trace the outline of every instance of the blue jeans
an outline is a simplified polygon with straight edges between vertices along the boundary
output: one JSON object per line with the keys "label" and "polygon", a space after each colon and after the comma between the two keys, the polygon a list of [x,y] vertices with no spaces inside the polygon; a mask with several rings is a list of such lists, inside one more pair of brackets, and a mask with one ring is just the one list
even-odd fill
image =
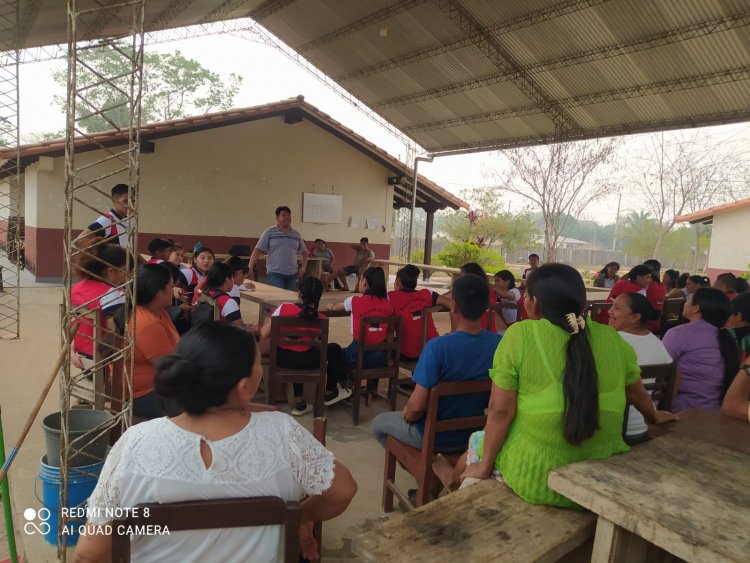
{"label": "blue jeans", "polygon": [[[387,359],[385,351],[368,351],[364,353],[363,360],[363,368],[368,369],[385,367],[387,364]],[[356,367],[358,348],[358,342],[353,341],[350,345],[342,350],[343,356],[346,363],[352,369]]]}
{"label": "blue jeans", "polygon": [[388,435],[392,436],[396,439],[410,446],[417,448],[421,448],[423,437],[417,428],[415,424],[407,422],[402,418],[402,413],[397,411],[378,414],[373,420],[371,426],[371,432],[380,444],[385,448]]}
{"label": "blue jeans", "polygon": [[267,273],[267,284],[278,288],[296,291],[298,278],[297,274],[290,274],[288,275],[272,272]]}

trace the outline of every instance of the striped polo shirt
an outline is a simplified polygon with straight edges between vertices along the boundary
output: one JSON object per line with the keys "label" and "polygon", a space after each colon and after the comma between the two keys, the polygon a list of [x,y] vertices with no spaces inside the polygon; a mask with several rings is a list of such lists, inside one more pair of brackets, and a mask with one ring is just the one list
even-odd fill
{"label": "striped polo shirt", "polygon": [[286,232],[281,230],[278,225],[274,225],[263,232],[255,248],[268,254],[266,268],[268,273],[275,273],[285,275],[296,274],[298,269],[297,264],[299,255],[307,252],[305,241],[297,231],[291,228]]}

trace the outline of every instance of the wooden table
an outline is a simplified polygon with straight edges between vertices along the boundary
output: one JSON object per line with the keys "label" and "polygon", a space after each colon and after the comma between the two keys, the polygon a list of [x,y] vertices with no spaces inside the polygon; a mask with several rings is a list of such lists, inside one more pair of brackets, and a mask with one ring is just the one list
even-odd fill
{"label": "wooden table", "polygon": [[281,304],[287,302],[295,303],[299,300],[297,292],[279,288],[258,282],[253,282],[256,289],[252,291],[240,291],[240,298],[259,304],[259,324],[263,323],[268,310],[273,310]]}
{"label": "wooden table", "polygon": [[[593,562],[655,560],[662,549],[687,561],[747,561],[750,547],[750,454],[745,451],[750,440],[750,429],[732,424],[750,426],[742,421],[721,420],[719,415],[708,413],[697,415],[686,413],[681,422],[676,423],[662,436],[635,447],[631,452],[602,460],[576,463],[550,472],[549,487],[599,515],[592,558]],[[732,428],[733,438],[716,434],[722,429]],[[708,430],[701,425],[712,417]],[[727,447],[721,443],[732,443],[735,447]]]}
{"label": "wooden table", "polygon": [[410,264],[415,266],[424,272],[425,269],[429,272],[434,271],[447,273],[451,275],[453,280],[456,275],[460,274],[460,269],[456,268],[434,265],[430,265],[397,261],[382,259],[374,259],[369,263],[373,266],[378,266],[383,267],[387,276],[389,266],[396,266],[400,268]]}
{"label": "wooden table", "polygon": [[750,455],[750,424],[744,421],[696,409],[683,412],[679,414],[679,421],[660,425],[649,425],[649,436],[658,437],[673,433],[678,434],[695,440],[713,444],[745,453]]}
{"label": "wooden table", "polygon": [[404,562],[415,563],[440,561],[475,562],[506,561],[510,562],[553,561],[584,543],[593,532],[594,520],[592,514],[543,506],[527,504],[504,485],[493,479],[488,479],[443,497],[406,514],[377,525],[367,532],[353,539],[352,550],[363,562]]}

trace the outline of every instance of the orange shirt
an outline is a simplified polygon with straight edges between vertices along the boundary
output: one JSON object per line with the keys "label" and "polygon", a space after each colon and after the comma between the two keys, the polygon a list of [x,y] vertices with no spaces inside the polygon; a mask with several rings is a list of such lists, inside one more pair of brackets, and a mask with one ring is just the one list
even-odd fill
{"label": "orange shirt", "polygon": [[157,316],[150,312],[145,307],[137,306],[135,310],[136,327],[135,331],[134,382],[134,390],[133,397],[137,398],[145,395],[154,389],[154,368],[150,361],[155,358],[174,353],[179,339],[179,335],[167,312],[163,311]]}

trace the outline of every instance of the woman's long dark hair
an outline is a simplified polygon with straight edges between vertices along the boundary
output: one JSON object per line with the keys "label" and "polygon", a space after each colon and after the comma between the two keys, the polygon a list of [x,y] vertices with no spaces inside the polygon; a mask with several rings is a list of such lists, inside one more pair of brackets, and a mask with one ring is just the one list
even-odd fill
{"label": "woman's long dark hair", "polygon": [[306,276],[299,282],[299,291],[302,302],[302,309],[298,317],[309,319],[317,319],[319,304],[323,290],[322,284],[318,278],[310,276]]}
{"label": "woman's long dark hair", "polygon": [[677,282],[680,276],[680,272],[674,269],[668,269],[664,272],[669,277],[670,283],[664,288],[669,291],[677,287]]}
{"label": "woman's long dark hair", "polygon": [[[613,261],[608,263],[598,272],[598,273],[606,278],[607,274],[607,271],[610,266],[616,266],[619,272],[620,266],[621,265],[617,262]],[[616,273],[615,276],[617,275]]]}
{"label": "woman's long dark hair", "polygon": [[736,341],[724,326],[732,312],[731,301],[724,292],[716,288],[702,287],[695,291],[692,298],[692,304],[700,308],[701,319],[718,328],[718,342],[721,355],[724,362],[724,374],[721,392],[721,399],[723,399],[739,368],[740,363],[739,350]]}
{"label": "woman's long dark hair", "polygon": [[365,280],[367,281],[368,288],[364,292],[365,295],[372,295],[383,299],[387,299],[387,289],[384,272],[381,267],[373,267],[366,269],[363,275]]}
{"label": "woman's long dark hair", "polygon": [[139,306],[147,306],[154,300],[157,294],[165,288],[172,279],[172,276],[169,270],[161,264],[146,264],[138,267],[136,285],[137,283],[136,304]]}
{"label": "woman's long dark hair", "polygon": [[494,277],[510,282],[508,289],[515,288],[515,278],[513,274],[508,270],[502,270],[497,272]]}
{"label": "woman's long dark hair", "polygon": [[234,325],[216,321],[209,321],[191,330],[180,340],[175,353],[164,357],[155,369],[154,382],[155,390],[160,398],[175,400],[185,412],[195,415],[201,415],[212,407],[220,407],[227,403],[229,393],[240,380],[251,375],[256,353],[256,345],[254,337],[248,332]]}
{"label": "woman's long dark hair", "polygon": [[660,312],[656,311],[647,298],[641,294],[632,292],[623,294],[628,301],[631,313],[640,315],[640,320],[639,324],[644,327],[651,321],[657,320],[660,316]]}
{"label": "woman's long dark hair", "polygon": [[222,262],[215,262],[209,269],[206,274],[205,285],[208,289],[219,290],[226,280],[233,278],[233,272],[231,267],[229,264]]}
{"label": "woman's long dark hair", "polygon": [[73,267],[75,276],[100,281],[105,281],[104,278],[105,273],[108,268],[125,268],[128,254],[124,248],[114,244],[100,244],[104,239],[103,237],[87,238],[84,243],[89,246],[90,250],[80,252],[75,256]]}
{"label": "woman's long dark hair", "polygon": [[577,318],[582,316],[587,304],[585,286],[579,272],[568,265],[553,263],[544,265],[532,272],[527,279],[527,291],[530,297],[535,298],[543,318],[571,334],[567,346],[566,362],[563,374],[563,392],[565,404],[563,415],[563,433],[566,440],[573,445],[579,445],[599,429],[598,378],[596,367],[588,336],[588,330],[584,328],[575,333],[570,332],[572,328],[566,316],[572,314]]}

